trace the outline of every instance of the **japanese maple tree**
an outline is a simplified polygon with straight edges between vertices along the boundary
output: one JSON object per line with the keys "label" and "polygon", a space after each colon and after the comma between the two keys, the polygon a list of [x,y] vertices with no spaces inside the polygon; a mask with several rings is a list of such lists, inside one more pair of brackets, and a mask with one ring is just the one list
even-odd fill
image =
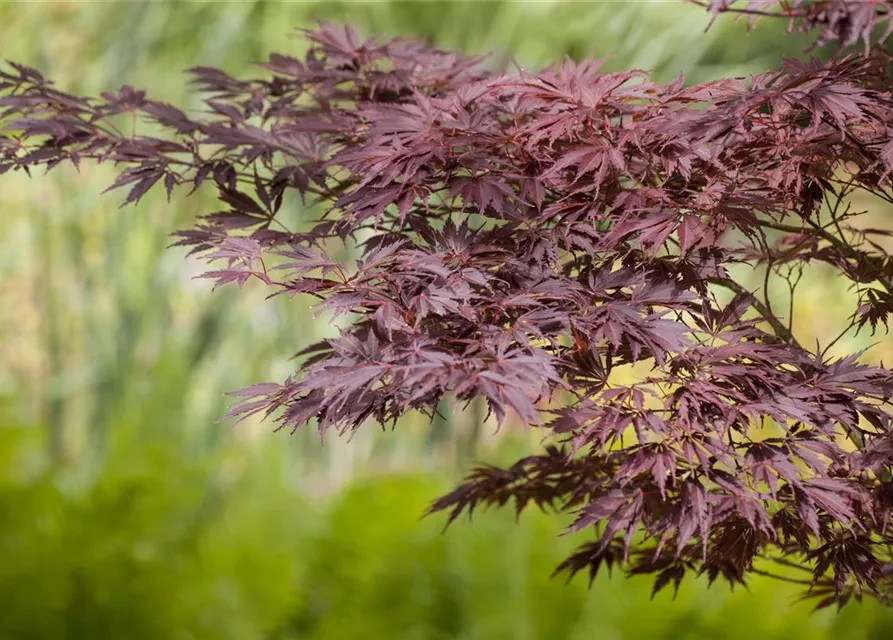
{"label": "japanese maple tree", "polygon": [[[291,432],[313,420],[320,431],[349,432],[368,422],[387,424],[414,410],[432,414],[443,398],[465,403],[482,396],[498,423],[510,415],[550,437],[547,448],[507,468],[481,467],[430,508],[455,517],[480,505],[536,505],[575,515],[570,530],[596,533],[559,567],[572,573],[617,565],[630,574],[656,574],[655,591],[693,572],[738,583],[779,563],[823,606],[868,594],[886,600],[893,589],[891,369],[860,363],[860,352],[834,360],[827,345],[800,344],[792,330],[792,311],[774,305],[769,286],[783,284],[793,301],[800,276],[814,264],[829,265],[857,296],[848,329],[876,332],[893,312],[893,260],[883,245],[890,231],[860,227],[850,198],[861,191],[893,204],[893,80],[888,57],[873,38],[893,26],[891,1],[703,2],[710,11],[786,17],[823,43],[838,41],[841,51],[828,62],[787,60],[779,71],[694,85],[653,83],[643,71],[601,72],[598,61],[566,61],[542,71],[490,72],[476,60],[409,40],[363,41],[349,28],[327,24],[306,33],[311,45],[305,59],[271,54],[264,78],[240,80],[212,67],[191,69],[207,110],[194,116],[128,87],[92,99],[59,92],[34,69],[15,64],[0,76],[0,172],[92,159],[122,167],[112,187],[128,189],[124,204],[137,201],[154,186],[216,189],[224,210],[206,215],[176,241],[218,265],[206,275],[219,284],[257,279],[282,294],[351,320],[347,331],[304,350],[300,368],[286,380],[242,389],[231,418],[263,413]],[[291,229],[279,215],[289,193],[320,216]],[[130,113],[152,123],[151,132],[124,132],[115,124]],[[743,265],[761,275],[757,285],[733,276]],[[336,259],[342,245],[360,252],[356,262]]]}

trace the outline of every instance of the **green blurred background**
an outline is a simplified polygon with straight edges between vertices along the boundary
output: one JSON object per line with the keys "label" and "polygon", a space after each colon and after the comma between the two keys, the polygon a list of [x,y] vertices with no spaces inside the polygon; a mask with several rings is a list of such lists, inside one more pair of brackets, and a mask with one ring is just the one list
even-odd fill
{"label": "green blurred background", "polygon": [[[138,206],[118,210],[119,196],[98,196],[114,175],[111,168],[88,166],[79,174],[67,166],[30,180],[18,174],[0,177],[3,228],[0,253],[0,639],[103,638],[262,639],[386,639],[893,638],[893,612],[870,603],[810,615],[810,603],[796,603],[794,585],[754,578],[749,591],[690,580],[675,599],[667,592],[649,602],[651,580],[601,576],[589,590],[584,579],[549,578],[553,568],[583,537],[558,538],[562,520],[530,512],[516,524],[510,512],[488,512],[441,535],[442,518],[419,519],[423,509],[476,461],[509,461],[540,446],[539,435],[512,428],[495,435],[477,407],[428,423],[409,418],[391,434],[370,425],[350,443],[328,436],[323,447],[312,428],[292,436],[270,433],[270,425],[218,423],[227,403],[224,392],[291,373],[290,354],[335,330],[323,319],[311,317],[303,301],[264,300],[265,290],[250,286],[211,293],[208,281],[191,279],[203,266],[167,246],[168,234],[214,206],[200,195],[168,206],[162,197],[148,197]],[[273,51],[300,54],[305,46],[292,31],[321,19],[353,22],[364,34],[415,35],[471,53],[495,52],[488,63],[540,67],[564,56],[609,55],[608,68],[640,67],[667,81],[683,69],[689,82],[763,71],[807,46],[798,36],[783,36],[784,25],[765,23],[749,36],[743,24],[726,17],[705,35],[706,17],[700,9],[677,2],[550,2],[280,3],[244,2],[0,3],[2,56],[39,68],[66,90],[92,94],[130,84],[185,107],[196,107],[181,69],[197,65],[219,66],[236,75],[255,73],[250,64]],[[817,271],[806,279],[806,301],[798,311],[797,332],[826,339],[835,334],[836,309],[845,317],[847,294]],[[893,354],[889,340],[873,352],[872,360]],[[853,337],[838,345],[844,351],[861,342]]]}

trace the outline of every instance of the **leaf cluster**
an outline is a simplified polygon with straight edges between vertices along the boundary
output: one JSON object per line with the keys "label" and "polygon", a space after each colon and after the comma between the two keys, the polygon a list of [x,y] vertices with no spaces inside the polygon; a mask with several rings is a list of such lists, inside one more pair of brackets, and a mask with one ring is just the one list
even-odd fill
{"label": "leaf cluster", "polygon": [[[859,293],[850,328],[876,330],[893,314],[893,260],[880,241],[886,232],[855,227],[848,199],[859,190],[893,203],[893,89],[887,56],[846,54],[827,62],[788,60],[779,71],[697,85],[653,83],[642,71],[601,73],[599,61],[566,61],[541,71],[490,72],[473,59],[408,40],[364,41],[350,28],[325,24],[305,34],[312,45],[303,60],[275,53],[263,65],[265,78],[240,80],[211,67],[190,70],[205,110],[194,116],[129,87],[91,99],[60,92],[35,70],[15,64],[0,74],[0,172],[91,160],[123,166],[111,189],[126,189],[125,204],[137,201],[151,189],[215,188],[224,209],[207,215],[175,241],[216,264],[206,275],[217,285],[259,279],[276,295],[310,296],[317,310],[350,318],[343,335],[306,348],[300,368],[285,381],[243,388],[229,417],[274,416],[279,428],[293,431],[314,420],[319,431],[351,432],[370,420],[385,425],[414,410],[432,414],[445,397],[463,404],[482,397],[498,424],[512,416],[544,430],[555,445],[506,469],[482,467],[431,507],[455,517],[480,505],[537,505],[575,514],[570,531],[594,530],[597,536],[561,565],[572,573],[619,565],[630,573],[656,573],[655,591],[693,571],[740,584],[765,561],[804,569],[804,584],[825,606],[865,594],[887,599],[893,560],[888,524],[893,506],[890,370],[799,344],[788,316],[773,307],[768,283],[784,281],[792,299],[805,268],[828,264]],[[822,37],[849,45],[890,15],[887,3],[835,2],[748,3],[750,14],[774,3],[806,28],[825,25]],[[292,229],[282,219],[290,193],[320,216]],[[752,292],[730,273],[743,264],[765,273],[764,287]],[[348,264],[333,253],[342,245],[358,249],[360,258]],[[632,383],[618,372],[634,364],[648,374]],[[713,12],[736,10],[727,2],[710,2]],[[125,130],[138,119],[152,131]]]}

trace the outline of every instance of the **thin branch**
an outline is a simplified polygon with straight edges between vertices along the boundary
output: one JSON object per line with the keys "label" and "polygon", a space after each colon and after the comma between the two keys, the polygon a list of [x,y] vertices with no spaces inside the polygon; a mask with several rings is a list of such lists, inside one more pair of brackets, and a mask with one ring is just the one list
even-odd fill
{"label": "thin branch", "polygon": [[713,278],[708,282],[727,288],[737,294],[748,295],[752,297],[752,305],[757,311],[770,325],[774,331],[777,337],[798,348],[805,351],[802,346],[796,339],[790,329],[784,325],[778,317],[773,314],[769,308],[744,287],[731,279]]}
{"label": "thin branch", "polygon": [[813,582],[810,580],[805,580],[793,578],[754,568],[750,570],[752,573],[795,584],[813,586]]}

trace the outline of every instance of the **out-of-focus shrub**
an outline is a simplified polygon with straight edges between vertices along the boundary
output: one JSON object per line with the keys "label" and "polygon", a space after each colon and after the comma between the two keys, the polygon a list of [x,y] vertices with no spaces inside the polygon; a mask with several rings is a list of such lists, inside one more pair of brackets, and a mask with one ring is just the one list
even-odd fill
{"label": "out-of-focus shrub", "polygon": [[751,638],[807,640],[887,638],[893,631],[893,613],[871,603],[809,616],[810,603],[794,604],[794,589],[770,580],[753,580],[750,591],[707,588],[703,581],[684,583],[675,602],[667,592],[648,602],[652,581],[601,576],[589,591],[583,579],[548,578],[551,571],[574,541],[558,537],[558,523],[532,512],[523,516],[519,527],[508,512],[482,512],[473,525],[460,522],[441,536],[442,520],[419,518],[429,500],[450,483],[440,475],[388,475],[363,479],[334,494],[311,496],[274,446],[259,451],[221,447],[211,454],[185,455],[173,447],[143,447],[137,438],[115,437],[103,467],[52,470],[32,441],[35,430],[0,428],[0,640],[162,638],[224,640],[285,639],[556,639]]}

